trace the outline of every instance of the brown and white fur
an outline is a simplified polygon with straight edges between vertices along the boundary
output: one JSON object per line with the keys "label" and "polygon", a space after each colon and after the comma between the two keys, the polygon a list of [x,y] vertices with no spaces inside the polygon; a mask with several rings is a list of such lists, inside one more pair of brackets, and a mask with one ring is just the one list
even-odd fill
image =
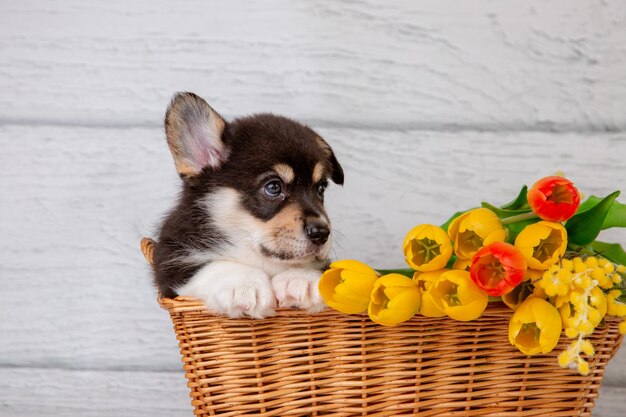
{"label": "brown and white fur", "polygon": [[313,312],[320,311],[324,306],[316,286],[322,270],[326,266],[332,240],[330,223],[323,205],[323,195],[329,179],[338,184],[343,184],[343,171],[330,147],[320,136],[307,126],[286,118],[269,114],[254,115],[227,122],[201,98],[191,93],[179,93],[172,100],[165,117],[166,136],[177,170],[183,181],[183,187],[178,203],[163,221],[154,255],[155,282],[162,294],[171,297],[178,295],[191,296],[202,299],[210,311],[232,317],[260,318],[273,315],[276,307],[295,307]]}

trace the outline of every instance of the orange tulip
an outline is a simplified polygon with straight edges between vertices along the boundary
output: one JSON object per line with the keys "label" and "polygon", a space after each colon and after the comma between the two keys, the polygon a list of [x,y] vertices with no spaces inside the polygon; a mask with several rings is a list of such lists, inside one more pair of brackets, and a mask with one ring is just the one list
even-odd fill
{"label": "orange tulip", "polygon": [[567,220],[575,214],[580,202],[580,196],[578,190],[571,181],[563,177],[555,176],[549,176],[537,181],[528,192],[527,196],[528,202],[533,211],[543,220],[555,222],[561,222]]}
{"label": "orange tulip", "polygon": [[470,273],[471,279],[491,296],[498,296],[509,293],[522,281],[525,275],[527,267],[526,261],[521,251],[514,246],[503,242],[494,242],[478,251],[473,258]]}

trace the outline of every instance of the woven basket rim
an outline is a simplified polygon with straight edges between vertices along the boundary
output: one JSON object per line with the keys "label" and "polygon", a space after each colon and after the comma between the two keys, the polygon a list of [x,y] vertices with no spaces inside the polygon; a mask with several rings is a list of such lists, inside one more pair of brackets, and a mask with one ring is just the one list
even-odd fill
{"label": "woven basket rim", "polygon": [[[163,309],[168,311],[172,314],[196,311],[225,320],[246,320],[258,322],[265,320],[270,320],[281,317],[318,317],[325,316],[329,317],[338,316],[351,316],[357,318],[368,318],[367,312],[357,313],[348,315],[329,308],[317,313],[310,313],[303,310],[291,308],[282,308],[276,309],[276,315],[262,319],[244,318],[229,318],[223,315],[209,311],[201,300],[193,297],[183,296],[178,296],[173,298],[163,297],[159,292],[158,297],[158,303]],[[481,317],[511,317],[514,312],[511,308],[501,301],[490,301],[487,307]],[[415,314],[408,322],[424,320],[447,320],[458,323],[459,321],[446,316],[436,318],[424,316],[420,314]],[[612,316],[606,316],[603,320],[606,324],[617,323],[622,319]],[[480,321],[480,316],[478,319],[464,322],[469,323]],[[402,322],[397,326],[402,326]]]}

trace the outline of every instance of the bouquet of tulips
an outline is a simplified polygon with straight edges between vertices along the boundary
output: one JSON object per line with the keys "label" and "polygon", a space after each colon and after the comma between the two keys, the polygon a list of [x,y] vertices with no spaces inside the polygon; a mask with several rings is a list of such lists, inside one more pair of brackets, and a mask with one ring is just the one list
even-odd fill
{"label": "bouquet of tulips", "polygon": [[[626,289],[623,283],[626,276],[626,253],[621,246],[596,240],[601,230],[613,227],[626,227],[626,206],[616,201],[619,190],[601,199],[592,195],[581,204],[580,194],[572,182],[561,176],[549,176],[538,181],[529,189],[525,185],[512,202],[499,207],[485,202],[478,208],[456,213],[441,226],[421,224],[409,231],[403,243],[405,258],[411,269],[378,271],[359,261],[345,260],[334,262],[322,276],[319,285],[320,292],[328,306],[344,313],[351,314],[367,311],[371,320],[381,325],[394,326],[418,314],[430,317],[449,317],[456,320],[469,321],[480,317],[490,301],[500,300],[513,310],[509,326],[509,342],[525,354],[530,355],[550,352],[557,344],[562,330],[573,342],[559,357],[559,366],[573,368],[585,376],[590,370],[584,356],[594,355],[593,345],[586,339],[607,315],[626,317]],[[620,332],[626,334],[626,321],[621,321]]]}

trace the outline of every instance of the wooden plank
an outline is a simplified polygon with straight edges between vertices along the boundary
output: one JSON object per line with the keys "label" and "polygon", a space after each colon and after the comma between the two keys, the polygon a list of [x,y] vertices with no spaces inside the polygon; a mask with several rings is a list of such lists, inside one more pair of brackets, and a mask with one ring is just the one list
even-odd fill
{"label": "wooden plank", "polygon": [[51,3],[29,0],[2,3],[0,15],[0,119],[22,123],[158,125],[170,96],[176,90],[193,90],[207,97],[216,108],[229,117],[253,112],[272,111],[327,125],[394,126],[405,128],[471,127],[479,129],[586,130],[625,129],[626,84],[625,11],[621,0],[489,1],[460,2],[454,0],[402,1],[381,3],[374,0],[297,2],[276,0],[259,3],[226,0],[207,2],[133,1],[116,0],[87,5],[81,0],[67,0]]}
{"label": "wooden plank", "polygon": [[625,401],[626,397],[626,387],[603,386],[600,391],[600,395],[593,410],[592,415],[594,417],[620,417],[624,416],[626,403]]}
{"label": "wooden plank", "polygon": [[37,415],[43,417],[101,417],[136,417],[140,416],[163,417],[187,417],[193,414],[183,372],[94,371],[27,368],[0,368],[0,414],[4,417],[28,417]]}
{"label": "wooden plank", "polygon": [[[157,307],[148,269],[138,248],[141,236],[152,235],[157,222],[173,200],[179,183],[160,129],[140,128],[135,129],[2,126],[0,130],[0,278],[0,334],[11,336],[0,338],[0,365],[92,369],[179,370],[180,366],[175,339],[166,313]],[[330,187],[327,200],[336,231],[335,258],[356,258],[382,268],[403,266],[401,243],[407,230],[419,223],[441,223],[451,212],[478,205],[482,197],[499,204],[511,200],[520,185],[562,169],[587,194],[603,195],[622,186],[626,165],[626,134],[578,134],[385,131],[325,128],[318,130],[333,146],[346,171],[346,187]],[[624,360],[612,378],[623,382],[626,369]],[[612,234],[612,240],[626,242],[624,231]]]}
{"label": "wooden plank", "polygon": [[[622,346],[616,355],[611,359],[610,366],[607,367],[604,378],[604,384],[609,386],[613,386],[626,388],[626,349],[623,343]],[[626,242],[623,239],[622,242]],[[626,399],[626,395],[624,398]]]}
{"label": "wooden plank", "polygon": [[[16,368],[12,369],[0,368],[0,414],[4,417],[30,417],[36,415],[40,417],[137,417],[141,416],[160,417],[174,417],[193,416],[182,372],[142,372],[78,371]],[[593,417],[622,417],[624,413],[624,398],[626,398],[626,388],[606,386],[601,389],[599,398],[592,414]]]}

